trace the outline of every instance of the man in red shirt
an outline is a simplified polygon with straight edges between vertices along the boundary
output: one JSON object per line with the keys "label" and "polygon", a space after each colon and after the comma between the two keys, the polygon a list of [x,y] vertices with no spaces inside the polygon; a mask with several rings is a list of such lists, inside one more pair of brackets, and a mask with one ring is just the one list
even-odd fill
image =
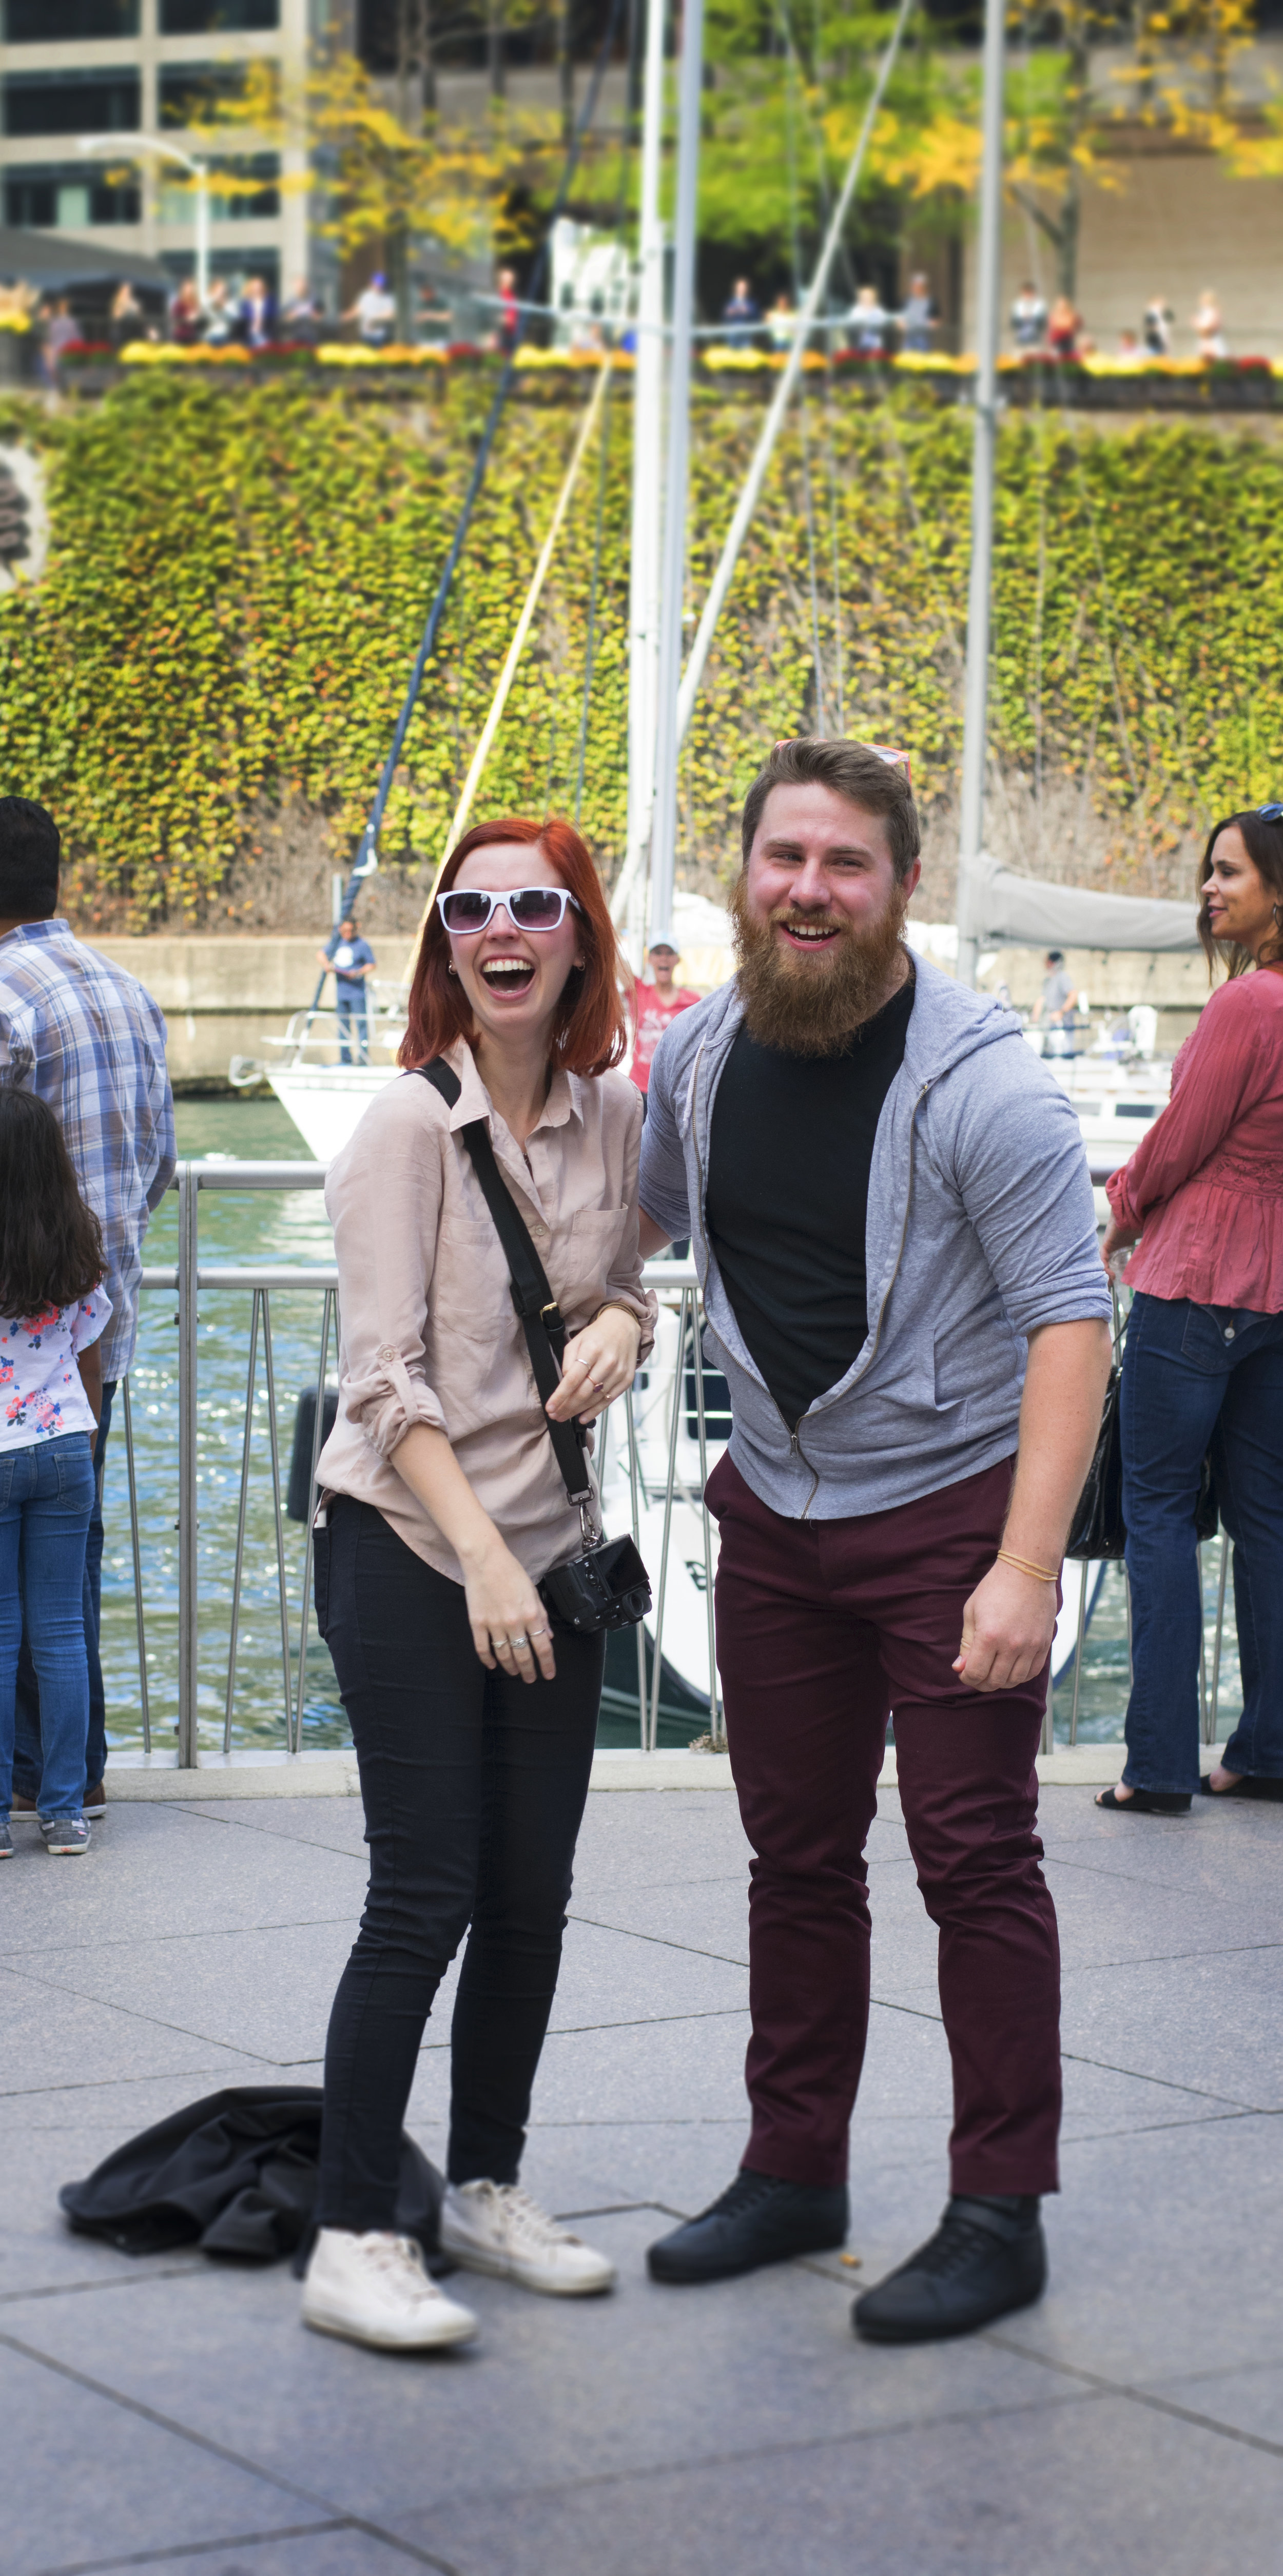
{"label": "man in red shirt", "polygon": [[660,1039],[675,1016],[699,1002],[700,995],[691,989],[675,987],[674,975],[680,954],[670,942],[658,941],[649,948],[648,958],[652,982],[634,981],[635,1044],[630,1069],[631,1077],[643,1094],[647,1094],[651,1062]]}

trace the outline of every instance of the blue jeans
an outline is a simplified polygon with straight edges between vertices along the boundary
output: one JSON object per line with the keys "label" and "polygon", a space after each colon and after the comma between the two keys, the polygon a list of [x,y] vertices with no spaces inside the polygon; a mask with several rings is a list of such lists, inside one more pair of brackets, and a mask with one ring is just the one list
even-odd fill
{"label": "blue jeans", "polygon": [[1137,1293],[1130,1314],[1123,1362],[1121,1412],[1126,1560],[1132,1596],[1133,1682],[1126,1719],[1126,1785],[1175,1794],[1197,1789],[1199,1774],[1198,1672],[1202,1616],[1194,1525],[1202,1459],[1210,1447],[1223,1527],[1235,1546],[1234,1587],[1244,1702],[1243,1717],[1221,1758],[1236,1773],[1283,1778],[1283,1315],[1200,1305]]}
{"label": "blue jeans", "polygon": [[[104,1381],[97,1437],[93,1454],[94,1494],[86,1545],[83,1609],[89,1688],[89,1721],[86,1753],[87,1787],[96,1787],[103,1779],[107,1758],[105,1692],[100,1661],[101,1569],[104,1546],[103,1501],[105,1454],[117,1381]],[[13,1790],[32,1800],[38,1796],[42,1764],[40,1694],[29,1643],[25,1634],[18,1664]]]}
{"label": "blue jeans", "polygon": [[25,1617],[40,1693],[43,1766],[37,1792],[40,1814],[46,1819],[80,1813],[85,1789],[89,1702],[83,1602],[86,1541],[94,1492],[94,1474],[88,1439],[83,1433],[72,1433],[0,1455],[0,1815],[8,1817],[11,1805],[17,1670]]}
{"label": "blue jeans", "polygon": [[339,991],[337,998],[337,1012],[341,1063],[346,1064],[364,1064],[367,1056],[367,1032],[366,1001],[363,992],[350,997]]}

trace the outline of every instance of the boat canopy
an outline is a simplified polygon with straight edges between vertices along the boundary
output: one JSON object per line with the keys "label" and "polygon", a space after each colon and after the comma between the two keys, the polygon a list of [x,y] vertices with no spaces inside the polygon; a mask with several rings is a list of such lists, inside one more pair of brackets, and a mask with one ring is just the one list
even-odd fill
{"label": "boat canopy", "polygon": [[983,854],[967,868],[966,933],[977,940],[1030,947],[1066,947],[1119,951],[1182,952],[1198,948],[1196,903],[1114,894],[1038,879],[1009,869]]}

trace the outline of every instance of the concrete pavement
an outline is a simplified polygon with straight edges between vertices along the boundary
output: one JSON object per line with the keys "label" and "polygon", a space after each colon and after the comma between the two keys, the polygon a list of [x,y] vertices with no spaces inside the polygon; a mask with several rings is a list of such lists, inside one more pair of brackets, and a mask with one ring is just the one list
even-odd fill
{"label": "concrete pavement", "polygon": [[[379,2576],[412,2564],[472,2576],[957,2576],[1276,2576],[1283,2516],[1283,2327],[1279,2251],[1283,1813],[1228,1805],[1175,1820],[1100,1815],[1085,1785],[1046,1785],[1042,1815],[1066,1958],[1064,2193],[1047,2211],[1054,2277],[1046,2301],[987,2336],[913,2353],[864,2349],[850,2335],[850,2298],[930,2232],[943,2198],[950,2074],[934,1990],[934,1937],[917,1892],[892,1785],[872,1837],[876,2005],[853,2143],[851,2252],[697,2292],[661,2291],[644,2276],[646,2242],[729,2180],[744,2140],[745,1852],[733,1798],[712,1787],[591,1796],[562,1979],[540,2077],[525,2180],[618,2259],[622,2286],[610,2300],[561,2305],[478,2279],[460,2285],[484,2322],[476,2348],[426,2359],[374,2356],[302,2332],[288,2270],[241,2271],[183,2253],[137,2262],[64,2231],[55,2192],[155,2118],[225,2083],[316,2082],[330,1999],[364,1894],[360,1805],[354,1796],[211,1796],[115,1804],[87,1859],[53,1863],[28,1831],[0,1875],[1,2407],[6,2462],[3,2561],[7,2576],[76,2576],[126,2565],[208,2569],[211,2576]],[[427,2033],[409,2124],[440,2160],[448,2074],[448,1996]]]}

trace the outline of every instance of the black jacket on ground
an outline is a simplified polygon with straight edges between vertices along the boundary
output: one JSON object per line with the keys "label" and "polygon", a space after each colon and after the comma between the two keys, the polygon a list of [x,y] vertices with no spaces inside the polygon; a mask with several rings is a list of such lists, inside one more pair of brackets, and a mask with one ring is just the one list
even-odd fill
{"label": "black jacket on ground", "polygon": [[[267,2263],[296,2252],[300,2269],[312,2243],[323,2095],[317,2087],[231,2087],[186,2106],[113,2152],[85,2181],[63,2185],[58,2199],[74,2231],[100,2236],[130,2254],[151,2254],[194,2243],[207,2254]],[[396,2227],[419,2241],[427,2258],[437,2255],[442,2178],[413,2141],[403,2133]]]}

